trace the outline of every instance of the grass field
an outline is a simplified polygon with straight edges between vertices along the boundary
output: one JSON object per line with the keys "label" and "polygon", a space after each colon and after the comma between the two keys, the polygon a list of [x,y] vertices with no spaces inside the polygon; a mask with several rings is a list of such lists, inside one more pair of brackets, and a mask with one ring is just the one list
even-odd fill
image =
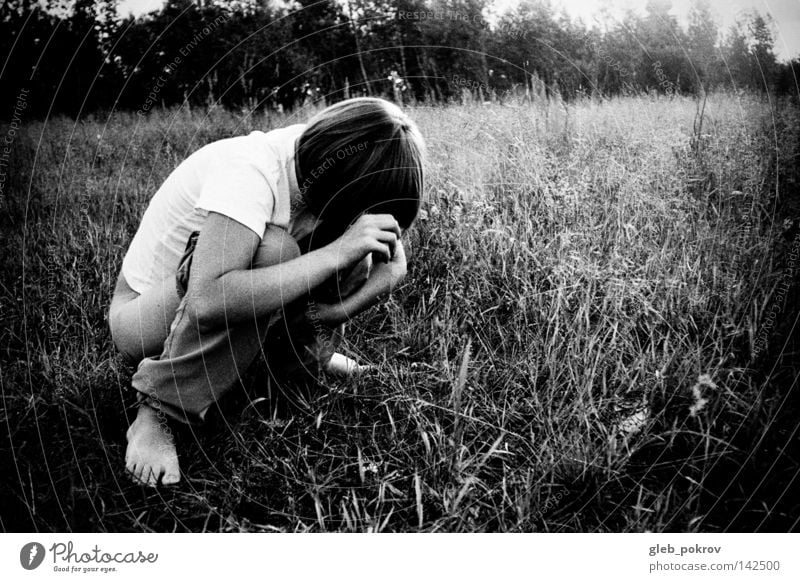
{"label": "grass field", "polygon": [[113,531],[784,531],[798,528],[800,513],[798,422],[797,280],[789,262],[800,242],[797,189],[800,118],[797,108],[746,95],[710,95],[701,128],[696,127],[696,100],[631,97],[607,101],[503,106],[460,105],[411,109],[430,145],[425,209],[410,237],[410,275],[388,304],[365,313],[349,325],[346,353],[379,367],[378,373],[346,385],[329,380],[303,404],[287,407],[268,397],[261,366],[233,393],[206,431],[177,433],[185,479],[173,489],[143,490],[123,475],[124,433],[134,412],[129,369],[113,350],[104,317],[120,262],[149,198],[169,171],[189,153],[211,140],[297,121],[288,117],[249,117],[223,111],[161,111],[141,119],[132,114],[30,122],[15,136],[2,206],[0,379],[2,410],[0,525],[4,530]]}

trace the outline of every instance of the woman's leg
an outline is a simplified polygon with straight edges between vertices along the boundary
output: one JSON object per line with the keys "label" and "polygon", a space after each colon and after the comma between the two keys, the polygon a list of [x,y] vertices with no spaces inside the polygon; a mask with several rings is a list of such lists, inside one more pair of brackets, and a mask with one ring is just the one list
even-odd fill
{"label": "woman's leg", "polygon": [[[339,376],[349,376],[370,370],[371,366],[358,365],[355,361],[335,351],[343,341],[344,323],[333,329],[325,327],[316,315],[315,302],[334,304],[356,292],[368,280],[372,267],[372,257],[368,254],[364,259],[347,271],[331,279],[312,291],[308,299],[308,315],[287,313],[283,321],[276,328],[282,327],[270,352],[284,353],[287,348],[293,351],[291,356],[280,359],[288,364],[282,366],[284,371],[295,373],[301,369],[313,375],[320,369]],[[324,223],[298,243],[301,252],[306,253],[320,248],[332,242],[341,235],[340,228]]]}
{"label": "woman's leg", "polygon": [[168,278],[141,294],[131,289],[122,274],[120,273],[111,303],[108,318],[112,338],[117,348],[131,364],[137,364],[147,357],[153,357],[161,352],[180,301],[177,293],[175,276]]}
{"label": "woman's leg", "polygon": [[[353,268],[345,277],[338,281],[338,292],[335,300],[341,301],[357,291],[366,281],[369,277],[372,267],[371,255],[367,255],[364,259]],[[361,365],[356,361],[336,351],[332,351],[330,356],[324,364],[325,371],[336,376],[347,377],[367,372],[374,367],[367,365]],[[338,349],[344,338],[345,324],[341,324],[334,331],[331,342],[333,350]]]}
{"label": "woman's leg", "polygon": [[[186,295],[180,301],[159,357],[146,357],[140,364],[132,380],[133,387],[139,392],[142,403],[136,420],[128,432],[127,469],[141,482],[154,485],[160,480],[167,485],[179,481],[179,471],[175,446],[167,424],[167,417],[190,423],[201,423],[208,409],[227,391],[233,386],[260,352],[269,325],[277,315],[202,334],[186,314]],[[279,227],[267,227],[252,263],[253,268],[266,267],[290,260],[300,255],[295,240]]]}
{"label": "woman's leg", "polygon": [[[144,358],[132,380],[132,385],[148,399],[153,408],[163,409],[165,413],[185,423],[201,423],[207,411],[243,374],[260,352],[269,325],[277,316],[262,318],[201,333],[187,312],[187,297],[191,295],[190,289],[180,302],[160,356]],[[296,258],[300,254],[295,241],[283,228],[270,226],[266,230],[252,262],[252,268],[263,268]]]}
{"label": "woman's leg", "polygon": [[316,376],[320,369],[338,376],[351,376],[368,370],[370,366],[361,366],[355,361],[336,352],[343,341],[345,324],[330,329],[319,320],[315,306],[316,302],[333,304],[341,301],[357,291],[368,279],[372,265],[369,255],[347,272],[330,280],[311,292],[310,297],[302,300],[302,312],[285,311],[283,320],[275,325],[275,331],[281,333],[271,345],[268,351],[270,355],[283,354],[279,359],[282,363],[281,368],[284,374],[295,374],[301,371],[311,376]]}

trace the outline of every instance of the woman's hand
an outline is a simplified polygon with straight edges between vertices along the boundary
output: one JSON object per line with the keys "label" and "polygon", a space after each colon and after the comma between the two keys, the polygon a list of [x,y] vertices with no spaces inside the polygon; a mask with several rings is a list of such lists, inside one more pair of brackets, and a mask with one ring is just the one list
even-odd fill
{"label": "woman's hand", "polygon": [[338,303],[330,304],[315,302],[309,308],[309,315],[313,310],[313,316],[315,320],[324,325],[334,327],[344,322],[377,303],[397,286],[407,273],[407,259],[404,247],[401,241],[397,239],[392,259],[385,263],[373,262],[371,273],[366,282],[355,292]]}
{"label": "woman's hand", "polygon": [[364,214],[338,239],[328,246],[329,250],[335,254],[336,263],[339,269],[344,269],[363,259],[368,253],[374,253],[387,263],[391,263],[401,232],[399,225],[393,216],[389,214]]}
{"label": "woman's hand", "polygon": [[401,240],[398,239],[394,248],[394,253],[390,261],[385,263],[381,262],[373,262],[372,271],[370,277],[375,277],[385,280],[388,287],[389,293],[400,283],[407,273],[407,259],[404,247]]}

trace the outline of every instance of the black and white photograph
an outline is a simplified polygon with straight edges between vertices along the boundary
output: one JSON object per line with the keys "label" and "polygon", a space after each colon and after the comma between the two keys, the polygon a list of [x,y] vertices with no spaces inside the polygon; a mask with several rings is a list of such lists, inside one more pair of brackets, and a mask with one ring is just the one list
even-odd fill
{"label": "black and white photograph", "polygon": [[[0,531],[10,534],[259,533],[570,534],[789,534],[800,529],[800,2],[779,0],[1,0],[0,25]],[[118,556],[27,535],[0,566],[16,577],[43,561],[48,570],[116,562]],[[765,554],[760,579],[779,579],[779,557]],[[691,559],[735,562],[725,551]]]}

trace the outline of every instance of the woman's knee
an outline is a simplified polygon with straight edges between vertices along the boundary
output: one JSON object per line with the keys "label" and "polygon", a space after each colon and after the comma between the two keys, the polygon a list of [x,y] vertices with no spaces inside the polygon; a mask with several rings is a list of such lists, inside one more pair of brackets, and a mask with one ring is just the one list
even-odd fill
{"label": "woman's knee", "polygon": [[130,303],[136,299],[137,294],[130,289],[125,281],[123,276],[120,273],[116,285],[106,317],[112,341],[118,351],[120,351],[127,361],[132,359],[129,349],[132,344],[129,327],[124,320],[126,308]]}
{"label": "woman's knee", "polygon": [[176,292],[174,279],[168,278],[140,294],[132,290],[120,275],[120,282],[115,290],[109,309],[107,319],[113,343],[129,363],[135,364],[143,359],[160,353],[172,322],[179,302]]}
{"label": "woman's knee", "polygon": [[300,250],[298,245],[294,238],[284,229],[273,225],[268,225],[265,231],[260,244],[253,259],[252,264],[252,268],[262,268],[286,262],[294,259],[300,256]]}
{"label": "woman's knee", "polygon": [[137,341],[136,333],[132,333],[132,327],[123,313],[126,306],[112,303],[108,313],[107,319],[113,344],[128,364],[135,365],[144,358],[141,347],[141,340]]}

